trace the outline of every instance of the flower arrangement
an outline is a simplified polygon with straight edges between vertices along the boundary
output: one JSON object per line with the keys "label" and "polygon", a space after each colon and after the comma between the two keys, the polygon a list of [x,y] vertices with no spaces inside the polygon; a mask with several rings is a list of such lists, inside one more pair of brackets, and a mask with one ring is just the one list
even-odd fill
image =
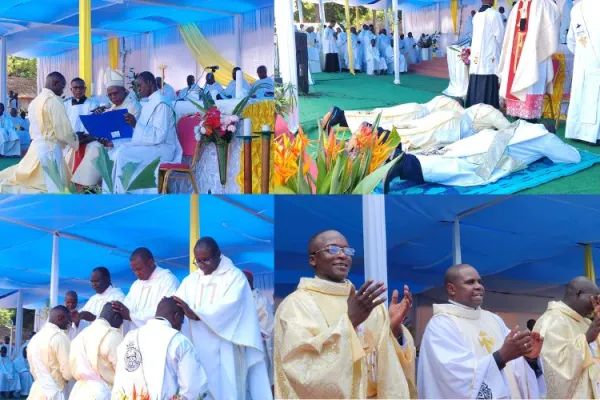
{"label": "flower arrangement", "polygon": [[459,54],[459,58],[462,60],[465,65],[469,66],[470,64],[470,59],[471,51],[470,47],[466,47],[461,50]]}
{"label": "flower arrangement", "polygon": [[400,137],[394,128],[387,138],[377,133],[377,128],[380,119],[380,115],[373,126],[362,126],[360,130],[354,134],[348,143],[338,139],[333,129],[328,133],[320,132],[320,139],[314,143],[317,147],[316,162],[316,177],[311,173],[309,168],[311,160],[308,154],[308,149],[311,143],[301,130],[292,141],[285,134],[276,144],[274,159],[276,175],[276,179],[274,193],[279,194],[367,194],[371,193],[401,156],[387,162],[400,142]]}
{"label": "flower arrangement", "polygon": [[437,48],[440,37],[440,33],[439,32],[435,32],[435,33],[427,35],[423,34],[420,39],[419,38],[418,45],[419,47],[424,49],[429,48]]}
{"label": "flower arrangement", "polygon": [[[132,396],[130,397],[123,392],[119,394],[121,400],[152,400],[149,395],[145,392],[137,393],[135,386],[134,385]],[[180,395],[178,390],[176,394],[168,398],[168,400],[182,400],[182,396]],[[202,400],[208,398],[208,393],[204,393],[199,396],[197,400]]]}

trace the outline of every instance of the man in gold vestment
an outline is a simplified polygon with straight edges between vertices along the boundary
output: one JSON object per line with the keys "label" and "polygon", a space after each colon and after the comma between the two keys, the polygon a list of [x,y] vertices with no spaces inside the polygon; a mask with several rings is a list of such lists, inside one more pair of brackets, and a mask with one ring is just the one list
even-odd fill
{"label": "man in gold vestment", "polygon": [[[598,387],[600,375],[600,369],[598,363],[595,359],[595,350],[591,346],[595,344],[600,330],[600,308],[596,303],[600,290],[594,282],[584,277],[578,277],[569,282],[563,301],[550,302],[547,310],[537,322],[534,328],[534,332],[539,332],[545,339],[541,354],[547,389],[547,398],[564,399],[591,399],[600,398]],[[595,311],[596,316],[593,323],[586,317]]]}
{"label": "man in gold vestment", "polygon": [[415,351],[412,337],[402,323],[411,305],[412,299],[407,286],[402,301],[398,302],[398,291],[394,291],[388,312],[384,304],[386,297],[380,297],[387,289],[382,282],[375,284],[370,280],[357,290],[347,278],[351,266],[354,252],[342,234],[336,231],[325,231],[314,236],[309,245],[309,261],[315,271],[316,278],[302,278],[297,290],[283,300],[276,313],[275,324],[274,364],[275,368],[275,396],[280,399],[313,399],[332,398],[341,399],[370,398],[416,398],[415,371]]}

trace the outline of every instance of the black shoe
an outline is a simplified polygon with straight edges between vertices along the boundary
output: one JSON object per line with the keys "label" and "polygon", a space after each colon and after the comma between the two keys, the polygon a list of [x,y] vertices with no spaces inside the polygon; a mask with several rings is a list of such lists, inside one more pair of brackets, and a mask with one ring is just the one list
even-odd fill
{"label": "black shoe", "polygon": [[402,160],[398,160],[390,169],[386,175],[383,182],[383,188],[384,194],[388,194],[390,185],[393,180],[401,176],[402,164]]}
{"label": "black shoe", "polygon": [[321,124],[321,128],[327,133],[329,132],[331,128],[341,123],[343,114],[342,110],[337,107],[332,107],[330,111],[324,117]]}

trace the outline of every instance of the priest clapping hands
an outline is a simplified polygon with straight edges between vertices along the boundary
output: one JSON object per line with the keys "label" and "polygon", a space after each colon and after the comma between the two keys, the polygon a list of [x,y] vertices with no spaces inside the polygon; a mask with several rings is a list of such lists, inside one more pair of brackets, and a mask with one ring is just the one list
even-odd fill
{"label": "priest clapping hands", "polygon": [[357,293],[353,286],[351,287],[350,294],[347,301],[348,303],[348,316],[355,329],[364,322],[375,308],[386,301],[386,297],[378,297],[387,290],[382,281],[376,284],[373,284],[373,280],[369,280],[361,286]]}
{"label": "priest clapping hands", "polygon": [[528,331],[519,331],[519,326],[514,327],[506,338],[502,346],[498,351],[498,354],[505,363],[516,359],[522,356],[526,358],[529,361],[536,360],[540,353],[543,341],[543,339],[538,332],[533,333]]}
{"label": "priest clapping hands", "polygon": [[389,307],[390,322],[391,328],[395,338],[401,338],[403,332],[402,328],[402,324],[406,317],[412,305],[412,295],[409,290],[408,286],[404,285],[404,296],[402,300],[398,303],[399,294],[398,290],[394,290],[391,303]]}

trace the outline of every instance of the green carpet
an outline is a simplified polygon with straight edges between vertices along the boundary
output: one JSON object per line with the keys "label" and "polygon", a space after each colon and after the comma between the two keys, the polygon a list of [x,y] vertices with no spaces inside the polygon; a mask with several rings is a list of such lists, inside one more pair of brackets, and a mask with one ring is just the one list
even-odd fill
{"label": "green carpet", "polygon": [[[307,135],[312,139],[316,139],[318,134],[317,120],[323,117],[326,112],[334,105],[346,110],[369,109],[392,106],[409,102],[425,103],[442,93],[448,85],[448,80],[439,78],[410,74],[401,75],[401,86],[396,86],[393,82],[393,76],[369,76],[365,74],[358,74],[354,76],[347,73],[341,74],[330,74],[323,73],[312,75],[316,85],[311,86],[309,95],[299,98],[300,116],[300,122]],[[585,170],[570,176],[560,178],[537,187],[519,192],[523,194],[600,194],[600,165],[596,165]],[[571,140],[566,140],[570,145],[600,155],[600,146],[595,146]],[[565,126],[563,121],[557,134],[564,140],[564,132]]]}

